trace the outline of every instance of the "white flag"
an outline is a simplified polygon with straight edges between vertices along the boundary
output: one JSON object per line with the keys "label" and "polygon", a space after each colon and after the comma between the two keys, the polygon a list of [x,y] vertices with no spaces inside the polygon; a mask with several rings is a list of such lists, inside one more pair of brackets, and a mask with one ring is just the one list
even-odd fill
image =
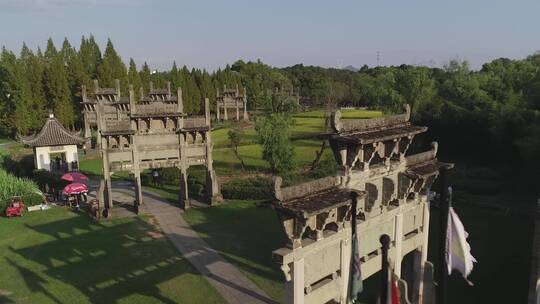
{"label": "white flag", "polygon": [[473,268],[473,263],[477,262],[470,252],[471,248],[467,241],[468,233],[466,232],[462,223],[452,207],[450,207],[449,210],[447,231],[446,248],[447,249],[446,258],[448,270],[448,274],[451,274],[452,269],[458,270],[463,276],[466,281],[472,286],[473,284],[467,279]]}

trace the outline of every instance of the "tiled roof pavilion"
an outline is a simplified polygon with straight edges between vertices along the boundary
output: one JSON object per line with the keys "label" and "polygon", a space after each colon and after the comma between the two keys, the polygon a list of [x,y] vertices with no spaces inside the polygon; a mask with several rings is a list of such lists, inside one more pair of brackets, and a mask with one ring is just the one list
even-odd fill
{"label": "tiled roof pavilion", "polygon": [[42,128],[40,132],[36,135],[28,137],[23,139],[23,143],[33,147],[55,146],[66,145],[76,145],[84,143],[84,138],[72,134],[67,130],[66,130],[54,116],[53,114],[49,114],[49,117]]}

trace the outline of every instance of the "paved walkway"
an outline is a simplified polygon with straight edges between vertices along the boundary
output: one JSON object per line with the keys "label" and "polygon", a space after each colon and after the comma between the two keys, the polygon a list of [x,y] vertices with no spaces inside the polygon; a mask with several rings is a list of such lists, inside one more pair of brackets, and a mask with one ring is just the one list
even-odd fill
{"label": "paved walkway", "polygon": [[[229,303],[276,303],[238,269],[227,261],[213,249],[202,239],[198,235],[182,217],[183,210],[163,199],[157,194],[147,191],[143,191],[145,211],[154,216],[157,220],[162,230],[175,246],[182,254],[213,286]],[[121,196],[129,200],[133,201],[133,189],[130,183],[118,181],[113,184],[113,195],[115,200]],[[126,195],[131,196],[126,198]]]}

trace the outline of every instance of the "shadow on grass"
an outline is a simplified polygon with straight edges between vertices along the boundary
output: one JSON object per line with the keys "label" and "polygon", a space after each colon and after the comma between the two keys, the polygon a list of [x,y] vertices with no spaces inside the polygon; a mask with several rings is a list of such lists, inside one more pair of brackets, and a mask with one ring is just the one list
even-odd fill
{"label": "shadow on grass", "polygon": [[[218,265],[221,261],[213,250],[220,252],[234,264],[245,271],[270,279],[274,279],[273,272],[258,267],[257,263],[253,263],[247,258],[243,257],[247,252],[239,251],[240,256],[234,256],[239,252],[231,253],[221,251],[222,248],[217,248],[210,244],[210,248],[198,238],[193,238],[189,236],[171,233],[167,236],[182,252],[195,266],[199,271],[219,284],[225,285],[239,293],[265,303],[276,303],[275,301],[261,294],[255,292],[246,286],[242,286],[233,280],[217,275],[221,270],[216,271],[214,265]],[[156,188],[148,190],[144,189],[144,195],[145,199],[153,199],[145,203],[148,208],[156,208],[157,212],[163,212],[162,207],[158,204],[164,204],[179,208],[175,189],[167,187],[157,188],[160,192],[165,193],[169,200],[165,201],[163,196],[152,192]],[[210,210],[215,208],[204,208],[199,210]],[[167,213],[172,212],[173,209],[168,208]],[[208,239],[202,238],[208,241]]]}
{"label": "shadow on grass", "polygon": [[283,285],[283,278],[277,263],[272,260],[272,251],[282,247],[286,241],[276,214],[271,208],[261,206],[251,201],[231,201],[223,205],[211,208],[187,210],[184,217],[193,228],[208,244],[245,272],[254,281],[275,299],[280,299]]}
{"label": "shadow on grass", "polygon": [[56,279],[80,292],[92,303],[113,303],[125,297],[135,294],[151,297],[162,303],[177,303],[160,292],[157,285],[186,274],[199,274],[169,246],[167,241],[156,228],[140,218],[126,220],[116,225],[91,222],[86,218],[75,217],[69,219],[38,225],[26,225],[29,229],[51,236],[54,240],[45,243],[18,249],[8,248],[23,259],[39,264],[43,270],[35,271],[22,264],[20,259],[8,259],[9,264],[16,269],[23,278],[27,288],[33,292],[43,294],[55,303],[66,302],[61,295],[54,295],[49,290],[51,282],[47,277]]}

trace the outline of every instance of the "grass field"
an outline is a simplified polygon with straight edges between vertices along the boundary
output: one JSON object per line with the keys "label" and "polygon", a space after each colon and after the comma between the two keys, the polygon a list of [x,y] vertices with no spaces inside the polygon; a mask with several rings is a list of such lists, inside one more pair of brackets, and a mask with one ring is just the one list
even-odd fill
{"label": "grass field", "polygon": [[141,217],[135,218],[97,222],[61,207],[50,210],[26,214],[23,218],[12,219],[0,218],[0,225],[2,233],[0,240],[0,303],[212,303],[224,303],[224,299],[194,269],[188,262],[183,259],[165,237],[154,226],[151,219]]}
{"label": "grass field", "polygon": [[206,209],[191,209],[186,212],[184,217],[188,222],[208,244],[240,269],[256,284],[274,299],[278,301],[282,300],[283,284],[283,278],[278,264],[272,261],[272,251],[281,247],[285,242],[285,237],[282,231],[276,214],[271,208],[259,206],[255,201],[230,201],[226,204]]}

